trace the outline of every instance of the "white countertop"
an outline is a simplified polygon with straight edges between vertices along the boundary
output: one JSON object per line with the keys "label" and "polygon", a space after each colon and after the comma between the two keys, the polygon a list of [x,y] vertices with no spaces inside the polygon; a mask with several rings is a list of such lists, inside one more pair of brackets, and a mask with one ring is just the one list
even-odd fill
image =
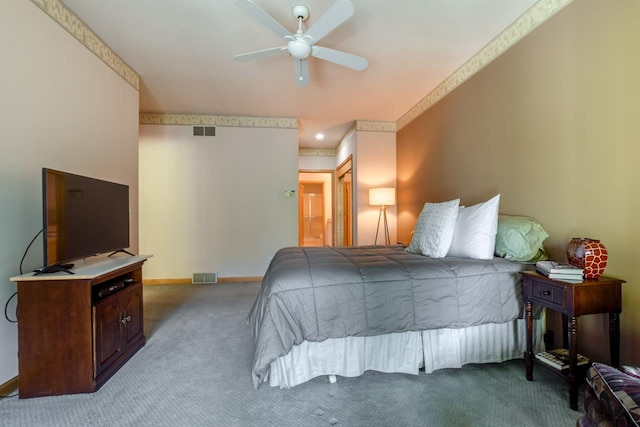
{"label": "white countertop", "polygon": [[73,261],[74,267],[69,270],[75,274],[69,274],[66,272],[61,272],[42,274],[36,275],[32,272],[10,278],[11,282],[24,281],[59,280],[78,279],[91,279],[119,269],[146,260],[154,255],[140,255],[132,256],[125,254],[118,254],[111,257],[92,257]]}

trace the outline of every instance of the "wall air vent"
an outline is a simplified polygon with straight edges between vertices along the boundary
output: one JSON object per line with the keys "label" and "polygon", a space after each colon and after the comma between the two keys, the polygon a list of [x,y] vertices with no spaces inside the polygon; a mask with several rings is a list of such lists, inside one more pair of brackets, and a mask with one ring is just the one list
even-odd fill
{"label": "wall air vent", "polygon": [[218,277],[216,272],[212,273],[194,273],[193,276],[192,280],[192,284],[210,284],[217,283],[217,281]]}
{"label": "wall air vent", "polygon": [[215,127],[211,126],[193,126],[193,136],[215,136]]}

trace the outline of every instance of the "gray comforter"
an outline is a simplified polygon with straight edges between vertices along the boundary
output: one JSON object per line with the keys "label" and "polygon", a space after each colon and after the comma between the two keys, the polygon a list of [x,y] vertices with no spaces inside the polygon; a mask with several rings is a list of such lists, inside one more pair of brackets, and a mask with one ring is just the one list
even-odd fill
{"label": "gray comforter", "polygon": [[499,258],[480,260],[460,258],[430,258],[406,252],[401,246],[369,246],[365,247],[290,247],[279,250],[274,257],[263,279],[261,290],[247,318],[256,341],[252,373],[255,388],[265,380],[270,363],[304,341],[320,341],[348,336],[368,336],[407,331],[416,331],[441,328],[459,328],[488,323],[503,323],[520,317],[523,311],[521,295],[521,275],[524,265]]}

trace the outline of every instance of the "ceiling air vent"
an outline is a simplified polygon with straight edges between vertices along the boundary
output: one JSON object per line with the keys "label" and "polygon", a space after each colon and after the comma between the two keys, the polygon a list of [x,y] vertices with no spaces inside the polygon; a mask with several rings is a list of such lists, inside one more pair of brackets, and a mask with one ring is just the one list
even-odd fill
{"label": "ceiling air vent", "polygon": [[193,136],[215,136],[215,127],[211,126],[193,126]]}

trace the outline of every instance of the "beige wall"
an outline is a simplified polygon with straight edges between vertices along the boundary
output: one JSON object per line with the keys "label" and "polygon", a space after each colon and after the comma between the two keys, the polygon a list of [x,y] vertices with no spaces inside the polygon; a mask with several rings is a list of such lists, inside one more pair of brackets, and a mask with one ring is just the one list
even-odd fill
{"label": "beige wall", "polygon": [[[3,35],[0,39],[0,55],[3,59],[0,69],[0,149],[0,236],[0,276],[6,278],[0,288],[0,302],[3,306],[15,290],[15,285],[6,279],[19,273],[19,262],[30,241],[42,227],[41,180],[41,167],[49,167],[129,185],[131,213],[131,250],[138,252],[138,91],[127,83],[30,1],[0,1],[0,27]],[[17,326],[4,320],[0,321],[0,385],[17,375]],[[29,251],[23,266],[24,273],[42,265],[42,238],[38,237]],[[15,312],[15,298],[8,310],[11,318]]]}
{"label": "beige wall", "polygon": [[[396,133],[384,132],[357,131],[357,173],[355,177],[357,185],[357,204],[353,212],[357,215],[357,245],[370,245],[374,244],[380,211],[379,207],[369,205],[369,189],[376,187],[396,187]],[[386,210],[390,239],[391,244],[396,242],[396,206],[388,206]],[[377,244],[384,244],[384,226],[381,220],[378,235]]]}
{"label": "beige wall", "polygon": [[[193,137],[191,126],[166,125],[140,125],[140,233],[141,251],[155,255],[145,265],[145,279],[172,279],[191,278],[193,273],[216,272],[222,277],[246,277],[263,276],[270,258],[281,247],[298,245],[297,200],[298,178],[297,129],[279,129],[216,127],[216,137]],[[285,190],[295,190],[294,198],[285,198]]]}
{"label": "beige wall", "polygon": [[[640,274],[637,267],[640,254],[634,243],[640,235],[639,211],[640,153],[640,56],[637,51],[640,44],[640,1],[622,0],[613,3],[600,0],[575,1],[398,133],[399,238],[407,238],[423,203],[461,197],[461,202],[468,205],[501,193],[501,212],[534,216],[540,221],[551,236],[545,243],[554,259],[563,259],[566,245],[572,236],[587,236],[600,239],[609,250],[610,261],[605,274],[627,280],[623,287],[622,340],[622,362],[640,364],[640,314],[637,309],[640,299]],[[606,315],[592,315],[580,319],[581,350],[597,360],[608,361],[607,340],[608,324]]]}

